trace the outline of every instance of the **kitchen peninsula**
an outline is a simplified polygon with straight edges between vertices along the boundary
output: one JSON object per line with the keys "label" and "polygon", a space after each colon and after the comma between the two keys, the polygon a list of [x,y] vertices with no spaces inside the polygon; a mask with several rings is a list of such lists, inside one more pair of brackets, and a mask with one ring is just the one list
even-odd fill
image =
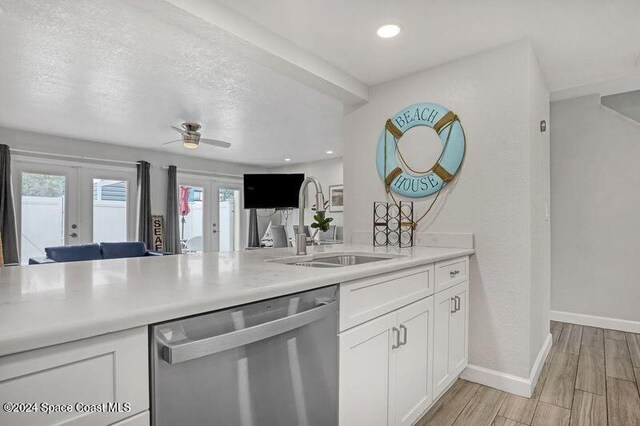
{"label": "kitchen peninsula", "polygon": [[[468,335],[468,261],[473,249],[418,247],[404,249],[348,245],[318,247],[310,250],[310,255],[335,252],[395,256],[381,261],[344,267],[320,268],[289,265],[268,260],[292,255],[291,249],[280,249],[50,264],[33,267],[2,268],[0,276],[0,399],[14,403],[25,402],[115,402],[131,404],[129,409],[110,412],[60,413],[50,414],[46,421],[74,418],[90,424],[111,424],[122,420],[126,425],[150,424],[149,358],[150,325],[339,284],[339,327],[340,399],[357,405],[358,394],[348,384],[366,379],[357,363],[372,368],[379,357],[370,357],[374,347],[361,346],[370,355],[362,360],[356,343],[374,330],[382,328],[384,339],[397,338],[398,346],[408,338],[393,333],[409,326],[408,339],[416,339],[408,321],[418,317],[423,334],[418,352],[407,352],[413,361],[394,379],[399,390],[402,380],[415,379],[414,367],[425,374],[424,386],[409,400],[394,396],[397,418],[392,424],[409,424],[419,418],[433,401],[444,392],[466,366]],[[350,411],[349,404],[341,403],[340,424],[355,424],[354,416],[379,415],[386,405],[367,412]],[[22,414],[1,412],[0,423],[39,424],[35,419],[43,413]],[[369,369],[368,380],[377,380],[376,374]],[[358,383],[359,388],[368,387],[369,383]],[[392,398],[394,389],[385,389]],[[406,309],[410,317],[401,318]],[[394,357],[381,356],[388,362]]]}

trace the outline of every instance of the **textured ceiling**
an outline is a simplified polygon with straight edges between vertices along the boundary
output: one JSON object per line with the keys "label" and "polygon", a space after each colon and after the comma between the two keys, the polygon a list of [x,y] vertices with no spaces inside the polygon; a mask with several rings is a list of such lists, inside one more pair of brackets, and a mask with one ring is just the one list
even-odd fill
{"label": "textured ceiling", "polygon": [[[316,54],[364,82],[371,85],[441,64],[525,37],[530,38],[552,91],[589,84],[640,72],[635,60],[640,54],[640,1],[636,0],[395,0],[307,0],[303,1],[281,0],[220,0],[225,4],[302,47]],[[397,38],[384,40],[375,35],[376,28],[386,22],[400,23],[404,30]]]}
{"label": "textured ceiling", "polygon": [[[102,1],[88,0],[0,0],[4,11],[0,16],[0,126],[160,150],[216,159],[269,166],[281,165],[285,156],[297,162],[328,158],[324,151],[332,149],[336,156],[341,154],[340,123],[343,108],[340,102],[255,62],[246,55],[241,41],[209,24],[163,1],[152,0]],[[168,125],[176,125],[185,120],[195,120],[203,124],[203,137],[225,140],[233,144],[230,150],[204,146],[195,151],[184,149],[178,144],[162,148],[162,142],[177,139],[177,134]]]}

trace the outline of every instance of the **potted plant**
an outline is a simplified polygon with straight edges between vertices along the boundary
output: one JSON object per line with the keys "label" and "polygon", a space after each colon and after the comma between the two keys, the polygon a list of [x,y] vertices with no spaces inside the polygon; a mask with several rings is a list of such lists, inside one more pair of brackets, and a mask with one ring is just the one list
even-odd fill
{"label": "potted plant", "polygon": [[325,211],[317,211],[314,216],[314,222],[309,226],[315,230],[311,238],[313,242],[318,231],[327,232],[330,228],[330,224],[334,219],[330,217],[326,217]]}

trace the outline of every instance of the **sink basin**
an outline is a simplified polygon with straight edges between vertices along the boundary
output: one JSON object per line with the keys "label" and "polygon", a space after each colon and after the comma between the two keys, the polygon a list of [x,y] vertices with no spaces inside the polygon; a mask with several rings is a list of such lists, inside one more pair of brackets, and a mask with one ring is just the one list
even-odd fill
{"label": "sink basin", "polygon": [[299,266],[323,268],[332,268],[363,264],[387,260],[402,257],[401,255],[362,253],[338,253],[334,252],[303,256],[296,256],[266,260],[269,262],[279,263],[288,265]]}

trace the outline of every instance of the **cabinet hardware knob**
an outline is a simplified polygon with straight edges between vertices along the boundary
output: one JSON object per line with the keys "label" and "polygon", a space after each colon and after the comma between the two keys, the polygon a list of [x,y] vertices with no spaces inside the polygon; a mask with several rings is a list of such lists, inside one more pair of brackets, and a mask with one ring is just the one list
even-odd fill
{"label": "cabinet hardware knob", "polygon": [[455,271],[450,271],[450,276],[453,277],[460,273],[460,271],[458,270],[453,270]]}
{"label": "cabinet hardware knob", "polygon": [[403,337],[401,343],[400,341],[399,346],[404,345],[406,345],[407,341],[407,327],[403,324],[401,324],[400,327],[403,333]]}

